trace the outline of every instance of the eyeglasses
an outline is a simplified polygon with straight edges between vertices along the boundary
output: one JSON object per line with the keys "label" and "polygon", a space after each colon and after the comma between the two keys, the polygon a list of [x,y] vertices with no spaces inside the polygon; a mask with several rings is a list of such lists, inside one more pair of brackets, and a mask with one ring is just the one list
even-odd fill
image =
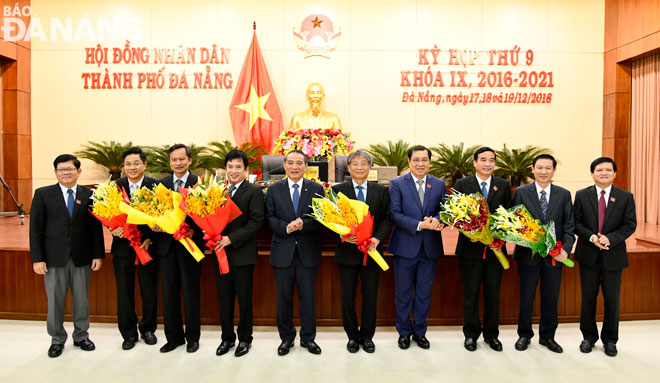
{"label": "eyeglasses", "polygon": [[72,173],[76,172],[79,169],[75,168],[58,168],[57,167],[56,172],[61,174]]}

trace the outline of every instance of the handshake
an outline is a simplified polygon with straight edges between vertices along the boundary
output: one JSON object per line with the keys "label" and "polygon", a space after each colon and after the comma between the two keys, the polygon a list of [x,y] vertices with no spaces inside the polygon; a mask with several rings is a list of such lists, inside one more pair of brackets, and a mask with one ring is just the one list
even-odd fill
{"label": "handshake", "polygon": [[423,222],[422,220],[419,224],[419,230],[433,230],[438,231],[442,230],[445,226],[444,223],[433,217],[424,217]]}

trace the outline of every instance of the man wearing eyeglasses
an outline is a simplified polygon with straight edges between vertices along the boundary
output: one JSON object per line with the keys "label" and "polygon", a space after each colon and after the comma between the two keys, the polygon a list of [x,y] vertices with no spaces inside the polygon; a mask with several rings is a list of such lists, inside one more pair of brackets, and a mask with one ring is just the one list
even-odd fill
{"label": "man wearing eyeglasses", "polygon": [[81,172],[79,159],[70,154],[62,154],[54,160],[54,171],[58,184],[38,188],[33,198],[30,216],[30,253],[35,273],[43,276],[48,301],[47,330],[52,339],[48,353],[49,357],[57,357],[61,355],[67,338],[67,333],[63,325],[67,293],[70,287],[72,295],[73,335],[74,345],[85,351],[95,350],[95,345],[89,338],[89,318],[88,297],[91,272],[100,270],[104,256],[104,244],[101,224],[90,212],[92,192],[90,188],[76,184]]}

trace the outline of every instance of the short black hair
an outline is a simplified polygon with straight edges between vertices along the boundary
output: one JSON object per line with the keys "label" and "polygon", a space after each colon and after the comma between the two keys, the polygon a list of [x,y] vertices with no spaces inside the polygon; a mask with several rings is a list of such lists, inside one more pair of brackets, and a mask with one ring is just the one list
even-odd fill
{"label": "short black hair", "polygon": [[478,160],[478,156],[483,153],[486,152],[492,152],[495,156],[495,160],[496,158],[496,154],[494,150],[492,148],[484,146],[485,147],[481,147],[475,151],[474,155],[473,157],[474,161]]}
{"label": "short black hair", "polygon": [[122,163],[128,155],[131,155],[135,154],[139,155],[140,160],[144,163],[146,163],[147,156],[146,155],[142,149],[138,147],[131,147],[123,152],[122,157]]}
{"label": "short black hair", "polygon": [[612,158],[608,157],[600,157],[596,159],[591,163],[590,168],[591,173],[594,173],[596,166],[602,163],[611,163],[613,167],[614,172],[617,172],[617,167],[616,163]]}
{"label": "short black hair", "polygon": [[544,153],[536,156],[533,160],[532,167],[534,167],[537,161],[541,159],[546,159],[551,160],[553,165],[553,169],[556,168],[557,162],[555,158],[551,155],[546,153]]}
{"label": "short black hair", "polygon": [[249,160],[247,156],[243,151],[236,149],[229,151],[226,156],[224,162],[224,166],[226,167],[228,163],[232,160],[237,159],[242,159],[245,168],[247,169],[248,167]]}
{"label": "short black hair", "polygon": [[185,149],[187,157],[190,159],[192,159],[192,151],[190,147],[186,145],[182,144],[173,144],[168,150],[168,157],[170,156],[173,151],[183,148]]}
{"label": "short black hair", "polygon": [[283,162],[285,163],[289,155],[295,153],[299,154],[303,156],[305,160],[305,164],[308,165],[309,163],[309,158],[303,151],[298,149],[294,149],[285,154]]}
{"label": "short black hair", "polygon": [[76,169],[80,169],[81,164],[77,157],[71,154],[61,154],[56,157],[53,163],[55,169],[57,169],[57,164],[72,161]]}
{"label": "short black hair", "polygon": [[407,155],[409,160],[410,160],[413,154],[413,152],[418,151],[426,151],[430,161],[431,157],[431,150],[424,146],[420,145],[416,145],[411,148],[408,151]]}

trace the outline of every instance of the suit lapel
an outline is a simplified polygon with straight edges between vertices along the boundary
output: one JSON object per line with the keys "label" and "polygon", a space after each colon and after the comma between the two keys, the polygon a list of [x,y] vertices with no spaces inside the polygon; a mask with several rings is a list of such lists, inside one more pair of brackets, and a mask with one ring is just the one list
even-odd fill
{"label": "suit lapel", "polygon": [[606,226],[608,219],[612,214],[612,211],[617,208],[616,207],[617,198],[619,197],[619,193],[618,189],[613,186],[612,185],[611,191],[609,197],[609,201],[607,201],[607,204],[605,216],[603,222],[603,229]]}
{"label": "suit lapel", "polygon": [[531,202],[531,206],[527,206],[528,210],[531,208],[533,209],[532,215],[542,221],[543,221],[543,216],[540,204],[539,198],[536,192],[536,184],[532,183],[528,189],[528,198]]}
{"label": "suit lapel", "polygon": [[[352,181],[348,181],[344,190],[344,193],[348,198],[353,199],[357,199],[357,196],[355,192],[354,186]],[[367,188],[367,195],[369,194]]]}
{"label": "suit lapel", "polygon": [[304,210],[306,206],[310,205],[313,197],[319,197],[317,196],[312,196],[312,193],[310,189],[310,183],[313,182],[308,180],[303,177],[303,182],[300,199],[298,207],[298,211],[296,213],[296,217],[300,216]]}
{"label": "suit lapel", "polygon": [[376,193],[374,189],[375,188],[374,185],[368,182],[367,183],[367,193],[365,201],[366,204],[370,206],[374,201],[375,195]]}
{"label": "suit lapel", "polygon": [[495,184],[495,177],[491,176],[491,179],[488,193],[487,202],[488,203],[490,203],[494,197],[493,197],[495,193],[499,190],[499,186]]}
{"label": "suit lapel", "polygon": [[430,202],[431,195],[431,187],[432,189],[431,182],[431,176],[427,174],[426,178],[426,182],[424,185],[424,203],[422,208],[423,212],[427,209]]}
{"label": "suit lapel", "polygon": [[[87,195],[80,185],[78,185],[76,189],[76,193],[74,199],[74,208],[71,220],[75,219],[81,209],[81,203],[80,203],[82,200],[87,198]],[[68,215],[68,210],[67,213]]]}
{"label": "suit lapel", "polygon": [[53,198],[56,202],[57,205],[61,208],[63,212],[66,216],[70,223],[71,219],[71,216],[70,218],[63,195],[59,183],[55,185],[54,184],[53,193],[54,194]]}
{"label": "suit lapel", "polygon": [[[555,208],[558,206],[558,189],[553,186],[555,185],[551,184],[550,187],[550,199],[548,202],[547,217],[546,217],[548,221],[549,221]],[[540,207],[540,203],[539,201],[539,205]]]}
{"label": "suit lapel", "polygon": [[[416,180],[412,175],[412,173],[408,173],[408,174],[404,180],[408,188],[410,193],[414,196],[415,203],[418,205],[419,209],[423,212],[423,209],[420,201],[418,195]],[[425,201],[426,199],[426,195],[427,193],[425,191]]]}
{"label": "suit lapel", "polygon": [[284,201],[288,201],[286,204],[288,210],[291,217],[296,218],[296,213],[293,208],[293,204],[291,195],[289,189],[288,179],[281,180],[282,184],[282,185],[280,189],[280,198]]}
{"label": "suit lapel", "polygon": [[588,201],[593,213],[596,218],[596,222],[597,222],[598,216],[598,202],[596,194],[596,190],[595,186],[591,185],[587,190],[587,197]]}

